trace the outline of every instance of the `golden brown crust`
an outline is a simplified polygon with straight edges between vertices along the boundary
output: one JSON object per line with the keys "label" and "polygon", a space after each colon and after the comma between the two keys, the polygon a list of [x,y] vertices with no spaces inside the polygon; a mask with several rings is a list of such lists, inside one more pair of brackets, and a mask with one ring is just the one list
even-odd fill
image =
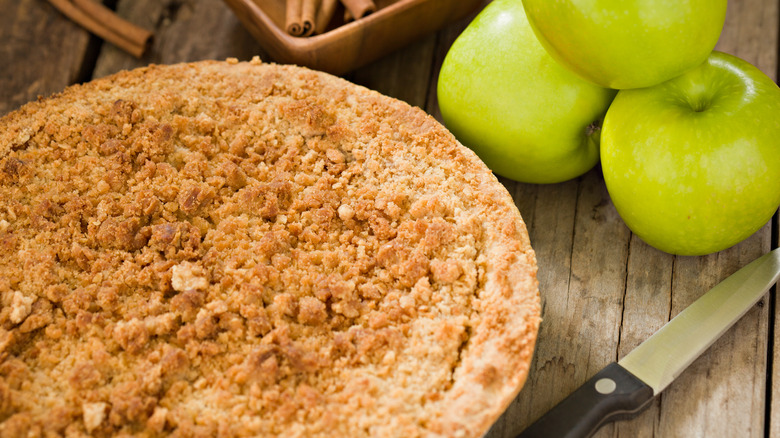
{"label": "golden brown crust", "polygon": [[44,435],[229,436],[481,436],[509,404],[526,379],[539,323],[536,265],[525,227],[509,195],[476,156],[423,111],[325,74],[291,66],[212,61],[139,69],[71,88],[52,98],[29,104],[0,119],[0,273],[0,436],[28,430]]}

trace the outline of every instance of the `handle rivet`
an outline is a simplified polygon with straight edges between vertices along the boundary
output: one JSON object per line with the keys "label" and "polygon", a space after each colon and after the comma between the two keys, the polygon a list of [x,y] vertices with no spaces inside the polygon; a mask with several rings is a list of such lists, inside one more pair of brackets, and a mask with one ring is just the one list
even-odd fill
{"label": "handle rivet", "polygon": [[607,378],[601,378],[595,383],[595,387],[596,391],[603,395],[610,394],[615,391],[616,387],[616,383],[614,380]]}

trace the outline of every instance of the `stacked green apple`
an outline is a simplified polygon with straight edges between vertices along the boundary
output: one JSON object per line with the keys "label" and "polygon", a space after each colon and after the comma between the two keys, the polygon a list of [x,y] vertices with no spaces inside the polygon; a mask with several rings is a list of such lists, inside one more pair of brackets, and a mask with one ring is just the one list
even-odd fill
{"label": "stacked green apple", "polygon": [[527,183],[554,183],[574,178],[590,170],[600,160],[606,186],[617,211],[631,230],[650,245],[672,254],[699,255],[720,251],[742,241],[763,226],[780,206],[780,88],[757,68],[733,56],[713,51],[725,21],[727,0],[493,0],[454,42],[442,66],[438,86],[439,104],[445,124],[466,145],[472,148],[495,173]]}

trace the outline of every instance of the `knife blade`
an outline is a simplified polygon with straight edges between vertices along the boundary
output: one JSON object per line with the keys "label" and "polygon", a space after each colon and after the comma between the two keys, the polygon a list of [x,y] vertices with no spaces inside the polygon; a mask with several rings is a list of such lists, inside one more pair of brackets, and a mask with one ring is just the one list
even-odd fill
{"label": "knife blade", "polygon": [[574,438],[592,436],[603,424],[620,419],[630,418],[642,410],[686,368],[764,296],[780,276],[780,247],[760,257],[728,277],[698,299],[618,362],[609,364],[521,433],[517,438],[556,437]]}

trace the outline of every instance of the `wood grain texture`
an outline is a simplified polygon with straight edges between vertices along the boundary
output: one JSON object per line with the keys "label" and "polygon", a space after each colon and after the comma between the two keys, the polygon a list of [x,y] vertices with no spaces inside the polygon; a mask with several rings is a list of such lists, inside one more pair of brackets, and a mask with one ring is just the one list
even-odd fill
{"label": "wood grain texture", "polygon": [[47,3],[39,0],[0,0],[0,101],[0,116],[40,96],[47,96],[62,89],[78,80],[84,64],[89,41],[89,34],[70,21]]}
{"label": "wood grain texture", "polygon": [[780,2],[772,0],[729,0],[726,21],[718,43],[715,49],[721,51],[735,55],[755,65],[771,78],[777,81],[778,59],[778,10]]}
{"label": "wood grain texture", "polygon": [[[771,362],[767,369],[767,373],[770,379],[768,387],[768,392],[767,397],[769,405],[768,409],[769,413],[768,426],[767,430],[770,437],[780,437],[780,337],[777,336],[780,334],[780,306],[778,306],[777,285],[770,290],[770,310],[774,317],[774,325],[769,333],[772,346],[772,355],[768,358]],[[773,239],[772,246],[775,248],[780,247],[780,218],[780,214],[776,213],[773,219]]]}
{"label": "wood grain texture", "polygon": [[[729,14],[722,36],[716,49],[733,54],[747,60],[755,65],[771,78],[777,81],[778,75],[778,20],[780,1],[742,0],[729,2]],[[771,298],[764,299],[770,304],[766,311],[773,314],[774,327],[767,333],[775,335],[766,341],[771,345],[772,356],[767,358],[767,386],[764,402],[769,406],[758,406],[757,411],[768,412],[769,417],[762,426],[766,426],[765,436],[780,437],[780,341],[777,335],[780,331],[780,309],[777,305],[775,286]],[[780,227],[780,222],[776,215],[774,219],[774,240],[769,244],[774,248],[780,246],[780,240],[777,236],[777,231]],[[761,229],[764,235],[772,233],[768,230]]]}
{"label": "wood grain texture", "polygon": [[150,63],[165,64],[195,61],[207,59],[224,59],[230,57],[246,60],[256,55],[265,56],[258,44],[242,26],[230,9],[221,0],[120,0],[117,4],[117,14],[135,24],[153,31],[155,35],[151,50],[141,59],[136,59],[110,45],[103,45],[92,77],[97,78],[126,69],[130,69],[146,65]]}
{"label": "wood grain texture", "polygon": [[432,35],[414,43],[403,49],[396,52],[344,76],[355,83],[378,91],[384,94],[395,97],[417,107],[425,107],[428,90],[431,85],[432,65],[431,61],[435,47],[435,36]]}

